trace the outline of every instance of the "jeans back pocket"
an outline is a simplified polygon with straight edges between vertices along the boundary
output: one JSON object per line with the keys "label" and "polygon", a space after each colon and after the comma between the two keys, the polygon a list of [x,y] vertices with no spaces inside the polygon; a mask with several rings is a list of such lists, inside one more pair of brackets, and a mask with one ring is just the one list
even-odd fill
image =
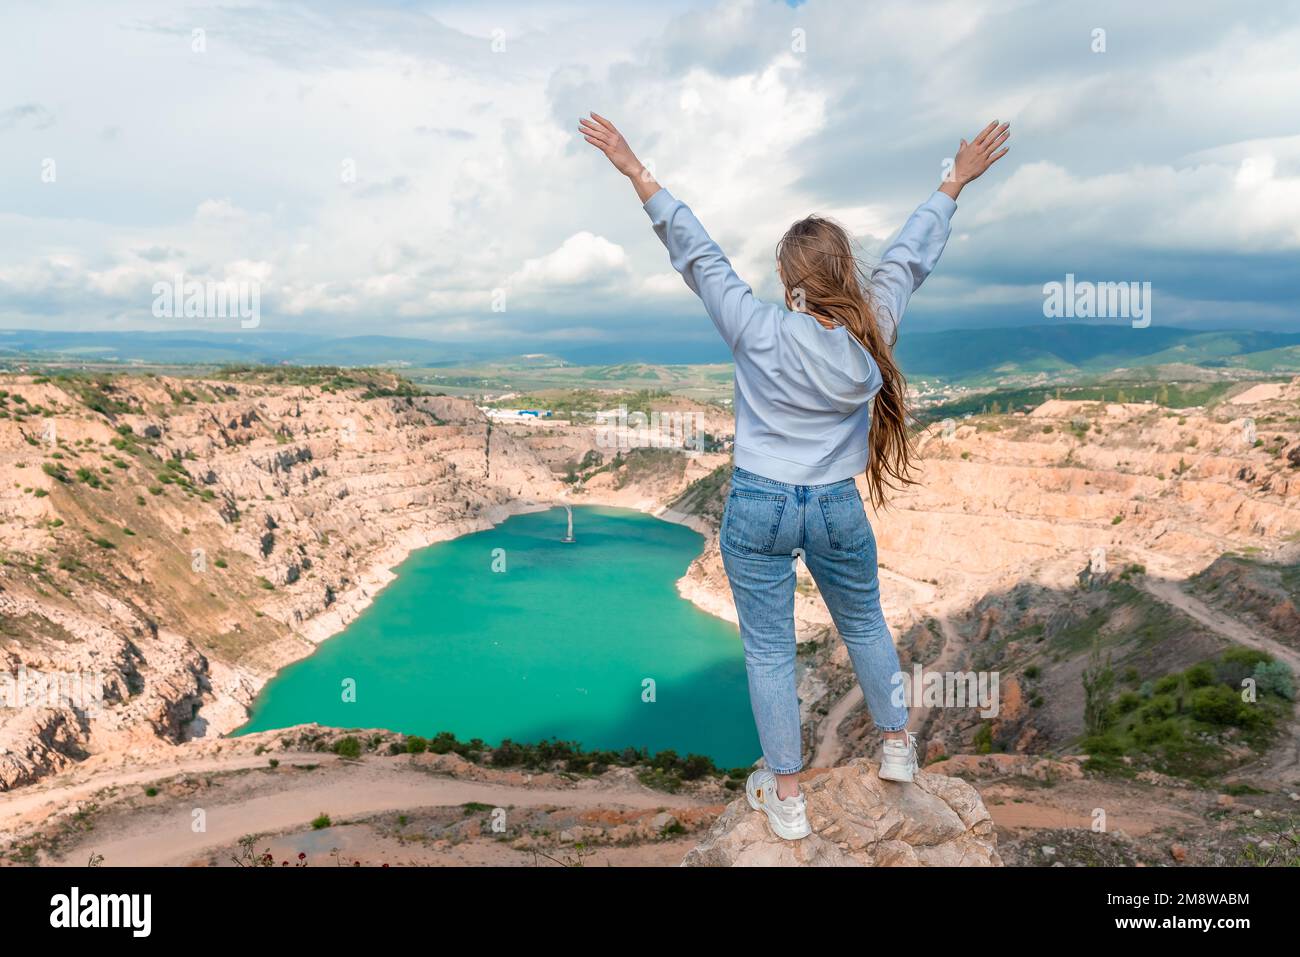
{"label": "jeans back pocket", "polygon": [[821,495],[819,501],[826,527],[830,546],[836,550],[856,553],[865,550],[872,541],[872,535],[860,494],[855,487],[846,492]]}
{"label": "jeans back pocket", "polygon": [[782,494],[736,489],[731,489],[724,515],[722,534],[724,544],[736,551],[748,553],[770,554],[775,544],[787,496]]}

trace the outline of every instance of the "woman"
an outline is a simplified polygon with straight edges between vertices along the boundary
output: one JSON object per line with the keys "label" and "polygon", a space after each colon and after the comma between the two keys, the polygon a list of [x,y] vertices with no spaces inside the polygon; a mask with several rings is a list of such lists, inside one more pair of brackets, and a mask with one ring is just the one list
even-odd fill
{"label": "woman", "polygon": [[580,133],[631,181],[675,267],[699,298],[734,356],[736,432],[733,475],[720,535],[722,556],[738,612],[752,707],[766,766],[750,775],[745,789],[752,808],[764,811],[775,834],[794,841],[811,833],[797,776],[803,767],[799,705],[796,692],[794,618],[795,554],[803,556],[847,647],[872,718],[885,737],[880,778],[910,783],[917,768],[915,737],[907,731],[908,710],[891,695],[900,664],[880,606],[875,541],[853,476],[862,471],[874,505],[883,505],[886,489],[911,484],[912,438],[907,424],[906,385],[890,352],[907,302],[935,265],[946,243],[958,193],[1006,153],[1010,124],[990,123],[971,143],[961,140],[949,178],[917,209],[868,275],[856,260],[845,229],[814,215],[793,224],[777,246],[777,271],[785,290],[784,306],[757,300],[688,208],[655,181],[611,122],[594,113],[580,121]]}

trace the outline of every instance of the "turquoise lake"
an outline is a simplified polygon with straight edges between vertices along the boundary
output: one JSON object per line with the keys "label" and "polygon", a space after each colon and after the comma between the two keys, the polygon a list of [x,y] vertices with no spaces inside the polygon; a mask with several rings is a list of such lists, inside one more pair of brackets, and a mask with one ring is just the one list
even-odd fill
{"label": "turquoise lake", "polygon": [[[494,528],[416,551],[396,569],[397,577],[349,627],[320,646],[310,657],[281,670],[256,699],[241,734],[313,722],[345,728],[381,728],[428,737],[445,730],[462,740],[533,742],[553,737],[604,750],[632,747],[708,755],[722,767],[748,766],[761,754],[749,706],[742,648],[736,627],[703,612],[677,595],[675,583],[702,548],[703,538],[693,530],[622,508],[575,507],[575,544],[562,543],[567,521],[563,508],[515,516]],[[346,680],[355,680],[355,702],[342,700]],[[653,679],[655,701],[643,701],[644,680]]]}

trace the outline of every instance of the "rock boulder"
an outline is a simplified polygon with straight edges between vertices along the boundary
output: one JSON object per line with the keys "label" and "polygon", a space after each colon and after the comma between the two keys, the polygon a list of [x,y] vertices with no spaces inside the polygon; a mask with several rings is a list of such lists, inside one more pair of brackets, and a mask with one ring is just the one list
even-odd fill
{"label": "rock boulder", "polygon": [[811,836],[793,843],[774,836],[763,813],[752,810],[743,795],[728,805],[703,842],[687,853],[682,866],[1001,866],[992,819],[977,791],[963,780],[920,771],[911,785],[880,780],[875,763],[863,758],[829,770],[810,772],[800,784],[806,796]]}

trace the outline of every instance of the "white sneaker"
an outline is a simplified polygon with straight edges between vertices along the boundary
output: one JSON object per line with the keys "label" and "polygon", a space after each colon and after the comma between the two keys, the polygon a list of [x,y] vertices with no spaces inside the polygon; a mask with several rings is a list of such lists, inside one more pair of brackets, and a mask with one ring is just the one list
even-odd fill
{"label": "white sneaker", "polygon": [[750,806],[765,813],[771,828],[776,835],[787,840],[799,840],[809,835],[811,830],[807,820],[805,799],[802,794],[783,800],[778,799],[776,776],[768,769],[759,769],[750,774],[746,783],[746,794]]}
{"label": "white sneaker", "polygon": [[879,774],[880,779],[898,782],[911,783],[918,768],[916,741],[916,736],[908,731],[905,741],[894,739],[885,739]]}

